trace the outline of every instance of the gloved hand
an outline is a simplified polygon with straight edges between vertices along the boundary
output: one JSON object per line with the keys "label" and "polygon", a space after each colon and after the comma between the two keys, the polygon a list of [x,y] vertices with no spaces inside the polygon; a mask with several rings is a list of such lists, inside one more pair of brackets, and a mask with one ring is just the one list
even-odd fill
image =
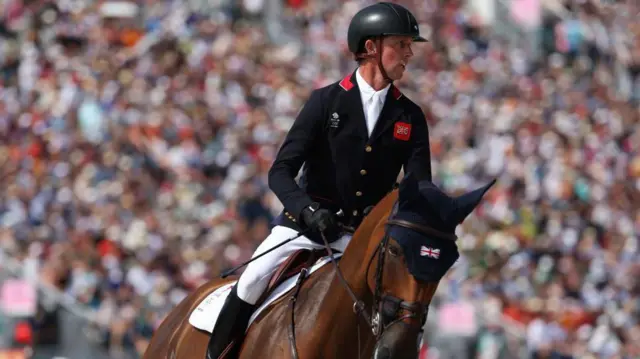
{"label": "gloved hand", "polygon": [[337,233],[338,227],[335,214],[328,210],[320,208],[314,211],[308,208],[306,208],[302,211],[302,215],[304,223],[313,230],[326,233],[327,234],[333,234]]}

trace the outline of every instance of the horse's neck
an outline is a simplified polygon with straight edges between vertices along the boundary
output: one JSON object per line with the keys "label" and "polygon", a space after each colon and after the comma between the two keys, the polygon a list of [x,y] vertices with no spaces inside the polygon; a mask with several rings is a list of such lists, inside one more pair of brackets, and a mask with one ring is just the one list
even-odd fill
{"label": "horse's neck", "polygon": [[[365,218],[354,235],[340,260],[339,265],[344,278],[348,284],[350,290],[357,296],[359,300],[363,300],[367,304],[367,299],[372,299],[372,294],[367,282],[367,274],[376,268],[367,268],[374,265],[373,257],[380,242],[384,234],[384,225],[397,198],[397,190],[394,190],[382,199]],[[333,281],[333,290],[343,293],[347,296],[345,285],[337,275]],[[341,304],[349,308],[353,305],[351,296]]]}
{"label": "horse's neck", "polygon": [[[329,281],[328,290],[324,292],[318,312],[314,314],[313,334],[307,337],[309,347],[316,348],[319,354],[317,358],[326,357],[336,357],[331,345],[327,347],[327,343],[342,344],[349,343],[348,348],[339,350],[347,351],[355,357],[360,354],[369,355],[372,349],[373,338],[369,335],[370,331],[362,331],[362,320],[353,311],[353,300],[347,291],[346,287],[338,275],[327,276]],[[384,229],[384,223],[390,212],[397,198],[397,191],[393,191],[380,201],[366,217],[354,235],[339,262],[340,269],[350,289],[358,300],[362,300],[367,308],[371,308],[373,295],[367,284],[367,267],[382,237]],[[317,315],[319,313],[327,313],[329,317]],[[359,342],[358,346],[351,345]]]}
{"label": "horse's neck", "polygon": [[344,253],[340,261],[340,266],[346,279],[351,286],[357,287],[366,286],[367,267],[369,266],[371,257],[373,256],[381,240],[384,233],[384,225],[398,196],[396,189],[387,195],[378,203],[364,220],[354,235]]}
{"label": "horse's neck", "polygon": [[[384,224],[397,198],[397,191],[393,191],[380,201],[366,217],[354,235],[339,262],[339,266],[350,289],[359,300],[363,301],[367,309],[371,309],[373,296],[367,284],[367,268],[384,233]],[[363,328],[361,319],[353,312],[353,300],[338,275],[334,275],[328,290],[322,302],[321,313],[331,313],[332,318],[338,318],[339,325],[333,320],[319,321],[314,324],[314,340],[319,340],[314,345],[318,346],[319,350],[325,346],[327,340],[338,343],[357,343],[362,339],[361,345],[350,350],[360,352],[364,355],[368,355],[372,349],[372,337],[364,332],[365,338],[357,336]],[[371,265],[375,271],[375,260]],[[353,356],[358,356],[354,351]],[[322,337],[324,341],[319,341]]]}

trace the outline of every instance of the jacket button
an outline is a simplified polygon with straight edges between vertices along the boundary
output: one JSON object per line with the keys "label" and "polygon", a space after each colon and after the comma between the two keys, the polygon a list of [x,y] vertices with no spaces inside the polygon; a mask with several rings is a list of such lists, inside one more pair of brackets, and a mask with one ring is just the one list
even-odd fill
{"label": "jacket button", "polygon": [[352,213],[353,216],[357,216],[359,212],[356,210],[355,209]]}
{"label": "jacket button", "polygon": [[367,173],[367,171],[363,169],[361,170],[360,171],[361,176],[362,175],[366,175]]}
{"label": "jacket button", "polygon": [[357,194],[355,195],[359,197],[362,196],[362,192],[361,191],[358,191],[354,194]]}
{"label": "jacket button", "polygon": [[365,149],[366,152],[370,152],[372,151],[372,147],[370,146],[366,146]]}

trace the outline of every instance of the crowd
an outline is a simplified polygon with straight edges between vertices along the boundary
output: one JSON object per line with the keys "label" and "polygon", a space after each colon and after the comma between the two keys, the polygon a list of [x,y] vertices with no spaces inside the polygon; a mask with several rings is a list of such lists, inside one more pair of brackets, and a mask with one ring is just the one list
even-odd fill
{"label": "crowd", "polygon": [[[266,174],[282,139],[311,90],[338,80],[355,68],[346,46],[348,20],[366,1],[348,0],[331,6],[319,1],[292,2],[282,10],[287,29],[302,41],[278,45],[270,40],[256,17],[264,3],[247,1],[209,16],[189,12],[186,3],[148,2],[141,26],[101,18],[97,3],[56,8],[49,2],[4,2],[5,25],[11,16],[22,22],[20,41],[3,42],[0,93],[0,246],[15,258],[37,263],[41,282],[56,286],[93,310],[101,341],[112,349],[128,347],[142,351],[162,317],[196,286],[249,257],[269,230],[270,222],[282,205],[267,188]],[[402,1],[413,10],[430,42],[414,46],[415,56],[406,77],[396,84],[428,114],[435,182],[449,193],[467,190],[492,177],[500,179],[483,204],[459,230],[462,258],[437,291],[438,302],[468,301],[481,308],[490,329],[506,318],[525,328],[527,350],[535,358],[638,358],[640,354],[640,255],[640,25],[636,22],[640,8],[636,2],[563,1],[563,17],[546,16],[541,31],[543,56],[536,58],[518,45],[497,37],[458,1]],[[485,351],[482,358],[506,357],[498,350],[492,357]]]}

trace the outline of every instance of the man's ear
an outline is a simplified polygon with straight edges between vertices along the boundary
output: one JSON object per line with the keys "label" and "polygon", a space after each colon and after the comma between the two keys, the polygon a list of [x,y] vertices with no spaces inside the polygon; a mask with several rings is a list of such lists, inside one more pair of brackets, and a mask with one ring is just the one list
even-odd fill
{"label": "man's ear", "polygon": [[370,39],[367,39],[365,42],[365,49],[367,53],[367,54],[371,55],[376,53],[376,47],[375,42]]}

